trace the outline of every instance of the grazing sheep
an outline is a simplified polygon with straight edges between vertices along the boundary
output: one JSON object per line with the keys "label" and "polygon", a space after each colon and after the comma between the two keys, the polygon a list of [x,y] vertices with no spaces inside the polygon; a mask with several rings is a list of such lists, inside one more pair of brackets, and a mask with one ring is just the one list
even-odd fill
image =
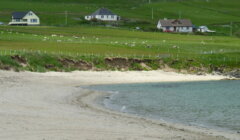
{"label": "grazing sheep", "polygon": [[135,47],[136,45],[135,44],[131,44],[131,47]]}

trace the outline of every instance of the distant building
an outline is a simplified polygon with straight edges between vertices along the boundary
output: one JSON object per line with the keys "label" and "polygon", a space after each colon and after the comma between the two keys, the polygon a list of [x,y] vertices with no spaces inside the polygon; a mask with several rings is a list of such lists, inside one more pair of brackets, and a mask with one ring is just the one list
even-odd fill
{"label": "distant building", "polygon": [[38,16],[33,12],[31,11],[27,11],[29,12],[13,12],[12,14],[12,18],[10,22],[9,21],[9,25],[14,25],[29,26],[40,25],[40,20]]}
{"label": "distant building", "polygon": [[186,33],[193,32],[193,25],[191,21],[187,19],[162,19],[164,20],[159,20],[157,27],[159,29],[163,30],[163,32],[182,32]]}
{"label": "distant building", "polygon": [[210,29],[206,26],[199,26],[197,30],[199,32],[206,33],[204,32],[209,32],[214,33],[216,31],[208,30]]}
{"label": "distant building", "polygon": [[101,8],[99,9],[90,15],[85,16],[86,21],[87,20],[90,20],[95,19],[103,21],[116,21],[120,20],[120,16],[117,15],[113,13],[108,9],[105,8]]}

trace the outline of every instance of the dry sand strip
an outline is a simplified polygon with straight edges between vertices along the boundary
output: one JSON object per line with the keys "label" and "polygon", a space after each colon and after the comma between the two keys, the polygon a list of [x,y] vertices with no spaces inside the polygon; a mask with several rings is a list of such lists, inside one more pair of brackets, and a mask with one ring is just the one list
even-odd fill
{"label": "dry sand strip", "polygon": [[103,94],[93,92],[80,88],[81,85],[105,84],[124,83],[151,82],[174,81],[189,81],[212,80],[218,80],[226,78],[222,76],[203,76],[185,75],[173,73],[168,73],[160,71],[144,72],[83,72],[61,73],[49,72],[51,73],[40,73],[22,72],[18,73],[14,72],[0,71],[0,140],[146,140],[216,140],[223,140],[227,139],[238,140],[240,136],[236,134],[228,134],[206,130],[201,131],[195,128],[181,128],[181,126],[170,124],[152,121],[136,117],[107,110],[95,104],[94,100]]}

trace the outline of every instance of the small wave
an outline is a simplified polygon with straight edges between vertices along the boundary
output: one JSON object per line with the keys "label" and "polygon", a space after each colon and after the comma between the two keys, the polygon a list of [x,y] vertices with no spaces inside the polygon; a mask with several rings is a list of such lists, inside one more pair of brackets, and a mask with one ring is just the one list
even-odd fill
{"label": "small wave", "polygon": [[121,110],[122,112],[126,110],[126,106],[122,106]]}

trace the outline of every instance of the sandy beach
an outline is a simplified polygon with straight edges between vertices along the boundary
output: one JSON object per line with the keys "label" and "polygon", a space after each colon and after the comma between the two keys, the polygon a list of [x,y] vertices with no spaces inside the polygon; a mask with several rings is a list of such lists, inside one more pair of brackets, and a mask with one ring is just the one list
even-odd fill
{"label": "sandy beach", "polygon": [[228,140],[240,140],[240,134],[233,134],[204,129],[197,128],[146,119],[116,112],[105,109],[97,104],[95,100],[104,95],[103,93],[95,92],[81,88],[81,86],[86,85],[108,84],[129,83],[158,82],[185,81],[195,81],[218,80],[224,79],[228,77],[213,75],[207,75],[203,76],[179,74],[171,72],[156,71],[144,72],[93,72],[89,71],[85,72],[59,73],[55,72],[41,73],[0,71],[0,140]]}

